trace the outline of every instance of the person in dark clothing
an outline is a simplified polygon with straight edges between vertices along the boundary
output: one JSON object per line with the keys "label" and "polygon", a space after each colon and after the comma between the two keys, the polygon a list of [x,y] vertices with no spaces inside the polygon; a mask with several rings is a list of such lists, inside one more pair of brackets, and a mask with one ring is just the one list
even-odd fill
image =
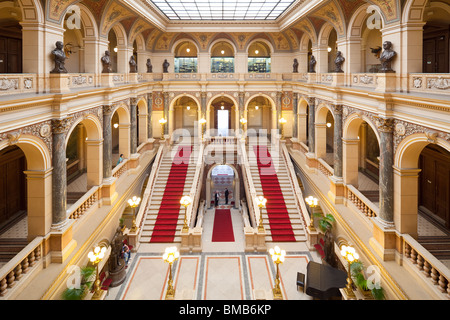
{"label": "person in dark clothing", "polygon": [[215,191],[214,198],[215,207],[219,206],[218,205],[219,200],[219,196],[217,191]]}
{"label": "person in dark clothing", "polygon": [[228,200],[229,192],[227,188],[225,190],[225,204],[228,204]]}

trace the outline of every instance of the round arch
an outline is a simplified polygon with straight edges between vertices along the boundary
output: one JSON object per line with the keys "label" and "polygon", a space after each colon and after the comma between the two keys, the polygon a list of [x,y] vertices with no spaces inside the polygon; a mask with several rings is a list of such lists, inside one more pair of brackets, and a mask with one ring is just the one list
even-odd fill
{"label": "round arch", "polygon": [[103,138],[103,130],[99,118],[92,114],[90,114],[85,117],[81,117],[74,122],[68,131],[66,135],[66,146],[70,136],[75,128],[79,123],[81,123],[85,126],[88,140],[102,140]]}
{"label": "round arch", "polygon": [[30,22],[36,22],[43,23],[45,19],[44,16],[44,11],[39,0],[18,0],[18,2],[21,8],[22,12],[22,17],[23,21]]}
{"label": "round arch", "polygon": [[354,12],[349,21],[349,24],[347,30],[347,38],[357,37],[358,38],[362,37],[363,24],[368,16],[372,14],[372,10],[368,11],[369,7],[377,12],[381,18],[381,27],[385,25],[385,21],[384,17],[378,7],[368,4],[363,4]]}
{"label": "round arch", "polygon": [[[211,108],[214,101],[218,98],[226,98],[230,99],[235,110],[234,113],[230,112],[230,116],[231,120],[235,123],[236,129],[238,128],[239,120],[239,105],[236,99],[232,96],[228,94],[223,93],[221,94],[217,94],[211,97],[207,103],[206,110],[206,130],[211,133]],[[231,130],[232,128],[233,127],[228,128]],[[211,134],[207,134],[208,137]],[[233,116],[234,116],[234,120],[233,121]]]}
{"label": "round arch", "polygon": [[147,102],[145,98],[143,97],[139,97],[137,103],[137,137],[137,143],[138,147],[141,144],[146,142],[148,137],[148,111]]}
{"label": "round arch", "polygon": [[180,43],[187,42],[191,43],[195,46],[197,54],[199,51],[200,53],[200,45],[194,39],[187,37],[183,37],[174,41],[171,46],[170,51],[174,57],[176,54],[176,49]]}
{"label": "round arch", "polygon": [[414,237],[418,235],[419,193],[419,175],[420,171],[419,158],[424,148],[431,144],[438,145],[450,153],[450,143],[442,138],[436,136],[432,133],[417,133],[408,136],[399,143],[394,154],[394,222],[398,230],[403,233],[408,233]]}
{"label": "round arch", "polygon": [[422,22],[423,20],[425,9],[429,2],[429,0],[407,0],[403,8],[402,17],[401,16],[402,23],[415,22]]}
{"label": "round arch", "polygon": [[[131,119],[130,112],[128,108],[124,103],[120,103],[114,110],[112,113],[111,121],[113,121],[115,114],[117,114],[118,121],[117,126],[118,132],[117,136],[118,142],[118,155],[123,154],[124,158],[129,159],[131,154],[130,155],[131,149],[130,133]],[[114,139],[114,133],[113,136]]]}
{"label": "round arch", "polygon": [[[201,126],[198,126],[197,131],[195,129],[195,123],[193,128],[190,129],[194,132],[191,132],[187,129],[180,128],[176,128],[175,120],[176,118],[176,110],[175,106],[177,102],[181,99],[186,97],[193,100],[196,105],[197,110],[197,114],[196,119],[197,121],[202,117],[201,112],[201,106],[200,102],[197,97],[191,94],[184,93],[179,95],[178,95],[171,100],[169,104],[169,126],[168,131],[170,136],[173,136],[172,139],[176,140],[180,137],[184,137],[188,136],[191,137],[196,135],[199,137],[201,134]],[[174,135],[175,130],[176,134]]]}
{"label": "round arch", "polygon": [[[28,170],[44,171],[52,168],[52,162],[50,152],[46,144],[42,140],[37,138],[34,136],[25,134],[21,134],[17,141],[14,145],[18,146],[24,153],[27,160],[27,166]],[[13,145],[9,140],[6,139],[0,142],[0,151],[7,147]]]}
{"label": "round arch", "polygon": [[[329,162],[327,155],[328,138],[335,133],[333,131],[329,132],[329,128],[327,126],[327,117],[329,112],[332,116],[334,123],[334,115],[333,111],[329,105],[325,103],[320,103],[316,110],[314,127],[315,125],[315,150],[317,157]],[[330,144],[333,145],[333,143]]]}
{"label": "round arch", "polygon": [[217,44],[221,42],[225,42],[229,44],[233,49],[234,56],[238,50],[238,48],[234,41],[226,37],[220,37],[220,36],[216,38],[209,43],[207,49],[207,51],[210,55],[212,52],[212,48]]}
{"label": "round arch", "polygon": [[224,165],[231,167],[234,173],[233,185],[234,185],[233,189],[234,207],[235,208],[239,208],[240,204],[240,178],[238,171],[235,166],[236,165],[225,163],[223,164],[215,164],[210,167],[208,173],[207,172],[206,185],[206,204],[207,202],[209,208],[210,208],[212,207],[211,203],[213,198],[212,197],[213,192],[212,191],[213,186],[214,188],[213,182],[211,177],[213,171],[217,166]]}
{"label": "round arch", "polygon": [[252,44],[256,43],[257,42],[262,42],[268,46],[270,50],[270,54],[274,53],[274,46],[272,42],[264,38],[260,37],[255,37],[250,40],[249,40],[245,46],[245,52],[249,52],[248,51]]}
{"label": "round arch", "polygon": [[371,128],[375,134],[379,144],[380,142],[380,137],[376,125],[371,121],[372,120],[364,115],[360,115],[356,113],[353,113],[347,117],[343,125],[343,139],[348,139],[353,140],[358,139],[358,133],[359,127],[361,123],[366,122]]}
{"label": "round arch", "polygon": [[[244,115],[243,113],[244,118],[248,120],[250,111],[249,106],[252,101],[258,97],[262,97],[268,100],[270,104],[270,108],[269,115],[263,110],[261,110],[262,114],[259,115],[262,117],[267,117],[270,121],[268,127],[263,124],[264,121],[261,118],[261,124],[260,129],[267,130],[267,134],[272,134],[272,130],[277,128],[277,111],[276,104],[272,97],[266,94],[262,93],[257,93],[248,98],[244,106]],[[247,122],[247,126],[248,130],[247,134],[252,136],[251,129],[255,130],[254,127],[250,129],[250,123]],[[259,130],[258,127],[256,130]]]}

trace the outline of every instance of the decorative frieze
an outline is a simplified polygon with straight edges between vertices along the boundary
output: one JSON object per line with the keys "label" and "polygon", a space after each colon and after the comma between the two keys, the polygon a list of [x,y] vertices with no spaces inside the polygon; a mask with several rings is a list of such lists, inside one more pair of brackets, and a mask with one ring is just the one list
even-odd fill
{"label": "decorative frieze", "polygon": [[6,132],[0,134],[0,141],[9,140],[10,144],[16,144],[19,140],[22,135],[29,135],[34,136],[42,140],[47,146],[51,155],[52,147],[52,128],[51,126],[53,121],[49,120],[42,122],[38,123],[10,131]]}

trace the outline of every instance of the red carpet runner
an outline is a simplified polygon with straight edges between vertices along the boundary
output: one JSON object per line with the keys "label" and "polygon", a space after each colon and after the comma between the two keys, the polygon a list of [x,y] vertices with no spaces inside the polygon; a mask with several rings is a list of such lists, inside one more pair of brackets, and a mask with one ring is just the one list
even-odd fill
{"label": "red carpet runner", "polygon": [[178,219],[180,211],[180,200],[183,194],[190,156],[192,152],[192,146],[179,146],[176,154],[173,160],[158,214],[150,241],[151,242],[173,242],[177,226]]}
{"label": "red carpet runner", "polygon": [[212,238],[212,242],[235,242],[234,236],[232,222],[230,209],[216,209],[215,212],[213,231]]}
{"label": "red carpet runner", "polygon": [[273,165],[271,156],[266,146],[254,146],[254,151],[256,155],[260,179],[264,197],[267,199],[266,208],[265,208],[268,216],[271,234],[274,242],[296,242],[295,238],[282,192],[279,183],[275,168]]}

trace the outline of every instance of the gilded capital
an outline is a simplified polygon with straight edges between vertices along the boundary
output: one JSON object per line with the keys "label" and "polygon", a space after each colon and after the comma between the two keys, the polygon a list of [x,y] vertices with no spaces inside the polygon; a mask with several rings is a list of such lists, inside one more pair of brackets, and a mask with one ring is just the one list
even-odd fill
{"label": "gilded capital", "polygon": [[393,132],[394,128],[394,119],[392,118],[388,118],[376,117],[376,123],[377,127],[380,132],[385,132],[390,133],[388,132]]}
{"label": "gilded capital", "polygon": [[56,134],[65,133],[67,132],[70,126],[70,118],[65,118],[61,119],[52,119],[52,133]]}

